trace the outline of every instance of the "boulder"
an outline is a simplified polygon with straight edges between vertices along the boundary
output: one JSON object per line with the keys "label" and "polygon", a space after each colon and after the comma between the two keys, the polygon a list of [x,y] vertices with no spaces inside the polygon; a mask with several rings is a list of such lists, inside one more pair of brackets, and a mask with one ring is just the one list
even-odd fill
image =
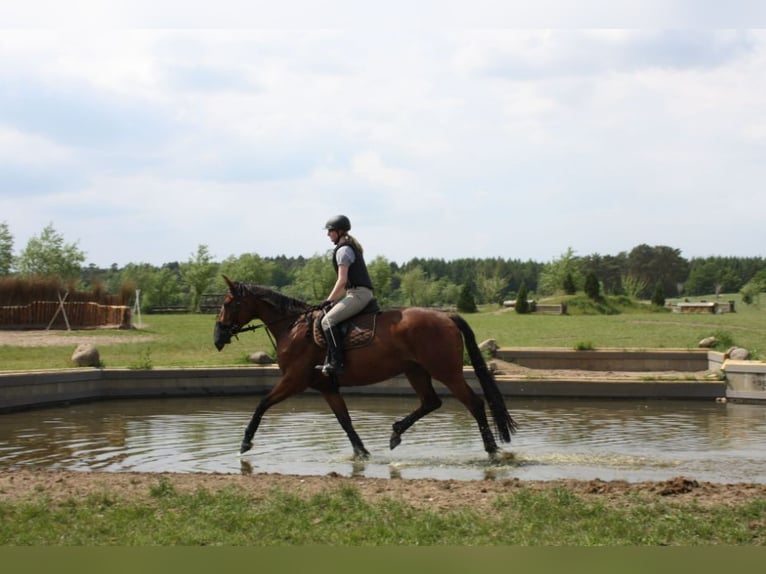
{"label": "boulder", "polygon": [[75,350],[71,358],[72,363],[76,366],[81,367],[100,367],[101,365],[100,354],[97,348],[92,344],[85,343],[79,345]]}
{"label": "boulder", "polygon": [[258,352],[251,353],[248,357],[248,362],[254,364],[258,364],[262,365],[273,364],[274,360],[265,352],[258,351]]}
{"label": "boulder", "polygon": [[710,336],[703,339],[698,343],[698,347],[703,348],[711,348],[715,346],[717,344],[718,340],[714,336]]}
{"label": "boulder", "polygon": [[499,347],[494,339],[488,339],[479,344],[480,351],[484,352],[488,352],[491,357],[495,357]]}
{"label": "boulder", "polygon": [[731,348],[727,354],[729,359],[734,360],[747,360],[749,357],[749,350],[739,347]]}

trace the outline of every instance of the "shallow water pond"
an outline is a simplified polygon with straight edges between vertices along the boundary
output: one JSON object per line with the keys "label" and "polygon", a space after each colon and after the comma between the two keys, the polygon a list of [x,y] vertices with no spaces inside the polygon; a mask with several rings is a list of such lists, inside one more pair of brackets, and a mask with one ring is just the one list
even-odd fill
{"label": "shallow water pond", "polygon": [[404,435],[402,444],[392,452],[387,446],[393,422],[417,406],[415,397],[347,396],[347,401],[355,426],[371,455],[367,461],[354,461],[348,439],[319,395],[296,396],[268,411],[256,436],[253,450],[241,456],[237,453],[244,429],[260,397],[185,398],[106,401],[0,415],[0,469],[27,468],[112,471],[253,473],[260,472],[321,475],[329,473],[375,477],[462,479],[504,478],[541,479],[665,480],[679,475],[715,482],[766,482],[766,406],[693,401],[637,401],[550,399],[509,399],[509,409],[521,427],[510,445],[502,445],[506,455],[492,463],[485,454],[475,423],[459,402],[446,398],[443,408],[420,421]]}

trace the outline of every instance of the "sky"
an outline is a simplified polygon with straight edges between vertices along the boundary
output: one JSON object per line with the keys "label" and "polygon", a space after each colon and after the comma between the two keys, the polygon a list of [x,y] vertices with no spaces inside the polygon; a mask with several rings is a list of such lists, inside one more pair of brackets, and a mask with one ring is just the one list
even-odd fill
{"label": "sky", "polygon": [[578,255],[615,255],[641,244],[671,246],[688,258],[712,256],[766,256],[766,34],[764,8],[722,11],[704,2],[633,2],[604,18],[599,0],[572,2],[541,0],[519,12],[517,3],[486,0],[428,2],[285,1],[279,2],[46,1],[5,2],[0,9],[0,221],[8,224],[17,254],[49,224],[86,254],[86,263],[99,266],[186,261],[204,244],[217,261],[247,253],[312,257],[332,247],[323,226],[334,214],[347,214],[369,260],[380,255],[401,264],[415,257],[451,259],[493,257],[548,262],[571,250]]}

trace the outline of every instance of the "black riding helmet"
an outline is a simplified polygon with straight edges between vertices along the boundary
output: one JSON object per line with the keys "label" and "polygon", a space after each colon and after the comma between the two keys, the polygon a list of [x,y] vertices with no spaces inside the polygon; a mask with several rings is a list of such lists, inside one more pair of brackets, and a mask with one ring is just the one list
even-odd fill
{"label": "black riding helmet", "polygon": [[349,232],[351,228],[351,224],[349,218],[344,215],[337,215],[328,220],[325,226],[325,230],[336,230]]}

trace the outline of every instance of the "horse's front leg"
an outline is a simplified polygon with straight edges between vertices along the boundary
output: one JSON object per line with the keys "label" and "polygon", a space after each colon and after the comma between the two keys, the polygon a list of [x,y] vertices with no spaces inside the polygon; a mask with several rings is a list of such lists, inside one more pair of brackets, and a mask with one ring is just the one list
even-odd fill
{"label": "horse's front leg", "polygon": [[297,377],[297,379],[286,374],[274,388],[261,400],[245,430],[244,436],[240,446],[240,455],[252,449],[253,444],[252,440],[260,424],[262,417],[268,409],[286,399],[292,395],[301,392],[307,388],[307,384]]}
{"label": "horse's front leg", "polygon": [[260,424],[262,418],[264,414],[274,403],[270,401],[268,397],[261,400],[245,430],[244,437],[240,446],[240,455],[250,450],[253,445],[252,439]]}
{"label": "horse's front leg", "polygon": [[323,396],[335,415],[338,421],[346,433],[352,445],[355,458],[367,459],[370,454],[364,446],[359,436],[354,429],[345,401],[338,390],[322,391]]}

